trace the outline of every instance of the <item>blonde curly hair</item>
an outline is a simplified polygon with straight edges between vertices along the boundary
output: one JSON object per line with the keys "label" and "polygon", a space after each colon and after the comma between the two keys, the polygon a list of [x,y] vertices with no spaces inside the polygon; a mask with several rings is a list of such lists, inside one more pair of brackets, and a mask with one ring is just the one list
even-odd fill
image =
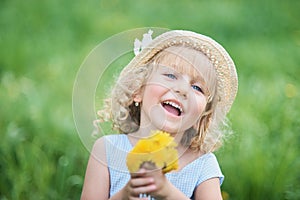
{"label": "blonde curly hair", "polygon": [[[135,106],[133,99],[135,95],[143,91],[143,89],[147,81],[153,70],[155,70],[163,60],[168,62],[170,67],[174,68],[181,73],[183,72],[193,76],[196,71],[191,69],[195,66],[199,66],[201,61],[199,55],[205,55],[198,51],[188,46],[180,45],[179,45],[169,47],[153,56],[147,63],[138,67],[133,67],[129,69],[123,70],[111,92],[111,98],[106,99],[103,109],[97,112],[101,121],[111,121],[114,129],[118,130],[118,132],[126,134],[134,132],[139,129],[140,121],[140,107]],[[228,127],[227,124],[226,113],[218,103],[220,98],[218,94],[216,77],[214,67],[211,67],[201,72],[209,91],[208,101],[205,109],[198,121],[197,128],[192,127],[186,131],[181,141],[184,146],[188,146],[192,149],[206,153],[215,151],[219,147],[220,147],[226,134],[230,132],[229,129],[225,131],[224,127]],[[184,59],[184,63],[180,62]]]}

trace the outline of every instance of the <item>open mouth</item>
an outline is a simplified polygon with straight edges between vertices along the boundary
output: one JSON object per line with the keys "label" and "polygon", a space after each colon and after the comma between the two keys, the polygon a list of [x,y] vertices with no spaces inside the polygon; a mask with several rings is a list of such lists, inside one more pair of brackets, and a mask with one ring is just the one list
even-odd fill
{"label": "open mouth", "polygon": [[181,116],[182,112],[183,114],[183,110],[182,108],[179,104],[172,101],[166,101],[162,102],[162,105],[166,111],[167,110],[170,113],[177,116]]}

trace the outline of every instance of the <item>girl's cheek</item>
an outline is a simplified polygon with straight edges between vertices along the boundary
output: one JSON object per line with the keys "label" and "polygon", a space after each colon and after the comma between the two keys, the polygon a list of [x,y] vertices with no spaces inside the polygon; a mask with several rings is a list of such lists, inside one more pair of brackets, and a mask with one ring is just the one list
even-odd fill
{"label": "girl's cheek", "polygon": [[153,95],[159,93],[160,93],[166,90],[166,87],[164,85],[160,84],[152,84],[150,85],[149,86],[149,92],[153,94]]}

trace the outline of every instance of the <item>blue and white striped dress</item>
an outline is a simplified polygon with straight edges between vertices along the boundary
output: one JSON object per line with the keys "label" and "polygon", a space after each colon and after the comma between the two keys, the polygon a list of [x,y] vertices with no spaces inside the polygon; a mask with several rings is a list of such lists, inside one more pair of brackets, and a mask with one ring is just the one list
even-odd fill
{"label": "blue and white striped dress", "polygon": [[[166,176],[170,182],[188,197],[192,199],[195,188],[200,184],[206,180],[217,177],[220,179],[220,184],[222,184],[224,177],[220,169],[217,159],[213,153],[208,153],[198,158],[192,162],[187,165],[179,171],[172,171],[166,174]],[[128,138],[126,134],[117,134],[115,135],[110,135],[104,136],[105,138],[106,152],[109,172],[110,174],[110,196],[112,196],[119,191],[126,185],[130,178],[130,175],[126,165],[126,158],[127,154],[133,147]],[[149,199],[155,199],[153,198],[149,197]]]}

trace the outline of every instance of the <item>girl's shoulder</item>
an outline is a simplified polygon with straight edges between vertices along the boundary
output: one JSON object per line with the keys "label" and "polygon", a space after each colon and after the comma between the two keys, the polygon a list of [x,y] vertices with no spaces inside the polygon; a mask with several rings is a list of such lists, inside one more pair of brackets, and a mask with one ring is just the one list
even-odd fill
{"label": "girl's shoulder", "polygon": [[210,153],[212,152],[208,153],[202,154],[197,157],[191,162],[186,165],[190,166],[192,168],[201,168],[201,171],[210,170],[208,169],[214,168],[218,168],[219,170],[219,164],[217,158],[214,153]]}
{"label": "girl's shoulder", "polygon": [[105,135],[99,138],[94,142],[93,149],[92,151],[98,151],[96,152],[103,151],[104,151],[108,149],[109,148],[119,148],[123,146],[128,146],[127,137],[125,134],[112,134],[110,135]]}
{"label": "girl's shoulder", "polygon": [[204,163],[208,164],[213,163],[218,163],[217,160],[216,156],[212,153],[205,153],[195,152],[192,150],[188,150],[181,156],[180,157],[182,165],[182,169],[189,166],[194,166],[198,167],[203,165]]}
{"label": "girl's shoulder", "polygon": [[114,133],[112,134],[108,134],[101,137],[102,138],[108,140],[106,139],[110,140],[124,138],[128,136],[125,134]]}
{"label": "girl's shoulder", "polygon": [[132,149],[132,145],[129,140],[127,135],[125,134],[112,134],[110,135],[106,135],[102,137],[102,139],[105,143],[106,150],[116,151],[117,150],[130,151],[128,150]]}
{"label": "girl's shoulder", "polygon": [[224,176],[222,172],[219,164],[217,158],[214,153],[206,153],[197,158],[196,160],[191,163],[190,169],[197,173],[198,170],[200,179],[198,180],[198,184],[199,184],[204,181],[214,177],[218,177],[220,181],[220,183],[221,185],[224,179]]}
{"label": "girl's shoulder", "polygon": [[128,138],[126,134],[111,134],[109,135],[104,135],[102,138],[101,136],[102,140],[103,140],[107,142],[114,143],[116,143],[124,141],[128,141]]}

